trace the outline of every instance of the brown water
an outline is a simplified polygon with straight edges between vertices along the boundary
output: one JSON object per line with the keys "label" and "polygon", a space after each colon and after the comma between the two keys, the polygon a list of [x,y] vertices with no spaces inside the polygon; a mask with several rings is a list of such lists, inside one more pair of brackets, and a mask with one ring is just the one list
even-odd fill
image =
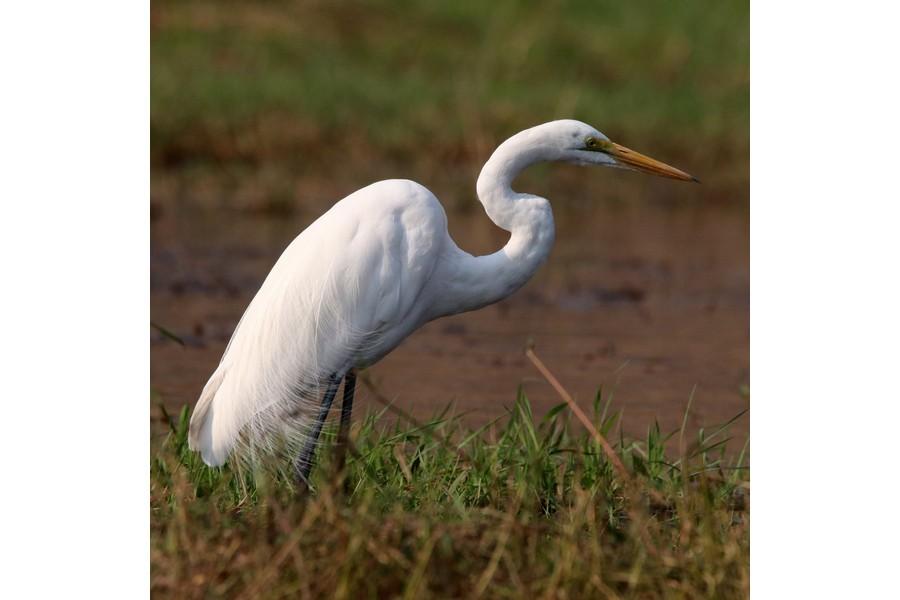
{"label": "brown water", "polygon": [[[538,415],[560,401],[522,354],[531,339],[539,356],[586,408],[600,385],[614,393],[612,407],[624,410],[624,431],[641,436],[656,418],[665,431],[679,426],[693,388],[692,428],[726,421],[749,405],[749,221],[745,210],[689,206],[679,209],[642,204],[614,206],[601,204],[556,210],[557,242],[549,261],[525,287],[506,300],[482,310],[435,321],[414,334],[369,372],[382,391],[418,416],[430,416],[453,400],[473,425],[504,414],[514,400],[517,387],[522,383]],[[154,217],[151,228],[151,312],[153,320],[185,339],[185,348],[151,330],[151,385],[158,396],[170,409],[193,403],[218,361],[244,308],[287,243],[316,216],[312,212],[280,217],[167,209]],[[477,209],[449,215],[451,233],[461,247],[478,255],[499,249],[507,238]],[[748,420],[745,416],[731,430],[741,442],[747,436]],[[359,389],[359,414],[374,405],[365,389]]]}

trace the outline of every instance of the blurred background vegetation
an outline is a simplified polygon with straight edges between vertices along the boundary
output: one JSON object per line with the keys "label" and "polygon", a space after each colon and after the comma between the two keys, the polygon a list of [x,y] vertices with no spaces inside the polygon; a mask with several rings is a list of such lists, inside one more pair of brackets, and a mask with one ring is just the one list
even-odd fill
{"label": "blurred background vegetation", "polygon": [[745,0],[706,2],[559,0],[535,2],[457,0],[254,2],[158,0],[152,4],[152,79],[151,84],[152,208],[187,205],[266,212],[317,211],[364,184],[384,178],[409,176],[431,188],[449,208],[474,207],[474,178],[497,143],[521,129],[556,118],[571,117],[593,124],[613,139],[699,175],[703,189],[635,183],[633,178],[579,177],[572,168],[535,169],[527,190],[549,195],[561,188],[612,200],[619,197],[657,202],[688,201],[746,209],[749,195],[749,6]]}

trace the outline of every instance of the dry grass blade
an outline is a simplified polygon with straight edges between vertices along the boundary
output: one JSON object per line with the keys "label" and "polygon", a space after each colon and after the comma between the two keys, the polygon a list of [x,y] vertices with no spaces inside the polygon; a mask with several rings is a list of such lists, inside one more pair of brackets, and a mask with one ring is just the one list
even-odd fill
{"label": "dry grass blade", "polygon": [[474,598],[480,598],[487,589],[493,578],[501,559],[506,551],[507,546],[515,523],[515,515],[518,510],[519,502],[517,501],[508,514],[504,516],[502,528],[497,536],[497,541],[493,552],[489,561],[488,565],[479,578],[472,596]]}
{"label": "dry grass blade", "polygon": [[528,358],[568,405],[579,420],[603,449],[607,457],[622,479],[627,482],[631,479],[629,474],[616,452],[606,439],[596,428],[592,422],[578,405],[567,391],[534,352],[532,348],[528,348],[525,353]]}
{"label": "dry grass blade", "polygon": [[[545,378],[569,406],[579,420],[603,449],[608,459],[615,469],[628,489],[638,497],[641,493],[645,493],[661,504],[665,504],[665,500],[661,494],[649,486],[638,486],[613,448],[558,380],[534,352],[533,348],[529,347],[526,351],[526,355]],[[647,531],[648,515],[639,513],[630,505],[628,511],[641,537],[644,541],[647,552],[655,556],[659,556],[659,551]]]}

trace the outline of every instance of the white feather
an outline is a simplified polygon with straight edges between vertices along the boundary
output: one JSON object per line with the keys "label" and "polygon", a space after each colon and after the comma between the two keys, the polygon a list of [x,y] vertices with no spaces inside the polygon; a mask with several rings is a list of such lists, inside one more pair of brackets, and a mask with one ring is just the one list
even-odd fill
{"label": "white feather", "polygon": [[315,411],[304,407],[317,400],[330,375],[341,376],[354,365],[378,359],[391,348],[384,348],[383,340],[397,335],[416,313],[415,300],[433,269],[446,229],[446,217],[438,201],[423,187],[410,181],[392,180],[373,184],[345,198],[307,228],[284,251],[248,307],[216,371],[206,385],[191,420],[189,447],[200,451],[204,461],[211,465],[223,464],[243,432],[251,446],[268,445],[270,435],[282,428],[289,415],[299,413],[298,427]]}

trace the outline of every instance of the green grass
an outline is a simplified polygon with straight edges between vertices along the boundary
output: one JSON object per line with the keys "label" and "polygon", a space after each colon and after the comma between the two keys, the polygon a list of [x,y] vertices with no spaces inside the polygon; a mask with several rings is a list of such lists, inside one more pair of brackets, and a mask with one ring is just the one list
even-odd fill
{"label": "green grass", "polygon": [[225,202],[237,183],[251,180],[262,196],[291,198],[299,192],[331,194],[386,176],[452,173],[447,179],[470,191],[473,175],[496,143],[518,130],[553,118],[574,117],[595,124],[616,140],[701,172],[707,194],[746,197],[749,149],[749,9],[746,1],[734,0],[714,3],[557,1],[544,3],[475,1],[261,2],[162,1],[153,3],[151,105],[152,156],[154,175],[156,197],[195,196],[210,187],[190,184],[211,179]]}
{"label": "green grass", "polygon": [[163,417],[170,430],[155,447],[151,468],[151,576],[154,595],[184,598],[249,597],[432,598],[436,597],[547,598],[718,598],[745,597],[749,590],[749,476],[740,455],[726,454],[724,426],[685,441],[678,430],[664,436],[655,425],[641,441],[620,439],[616,414],[608,414],[598,395],[593,412],[594,426],[611,440],[628,473],[619,475],[593,438],[570,424],[563,404],[537,422],[521,391],[506,420],[473,432],[445,413],[423,424],[378,427],[379,414],[362,419],[352,430],[353,449],[343,477],[334,473],[330,442],[320,453],[320,466],[313,472],[314,493],[296,497],[288,474],[271,469],[252,472],[208,468],[186,447],[188,408],[177,418]]}

